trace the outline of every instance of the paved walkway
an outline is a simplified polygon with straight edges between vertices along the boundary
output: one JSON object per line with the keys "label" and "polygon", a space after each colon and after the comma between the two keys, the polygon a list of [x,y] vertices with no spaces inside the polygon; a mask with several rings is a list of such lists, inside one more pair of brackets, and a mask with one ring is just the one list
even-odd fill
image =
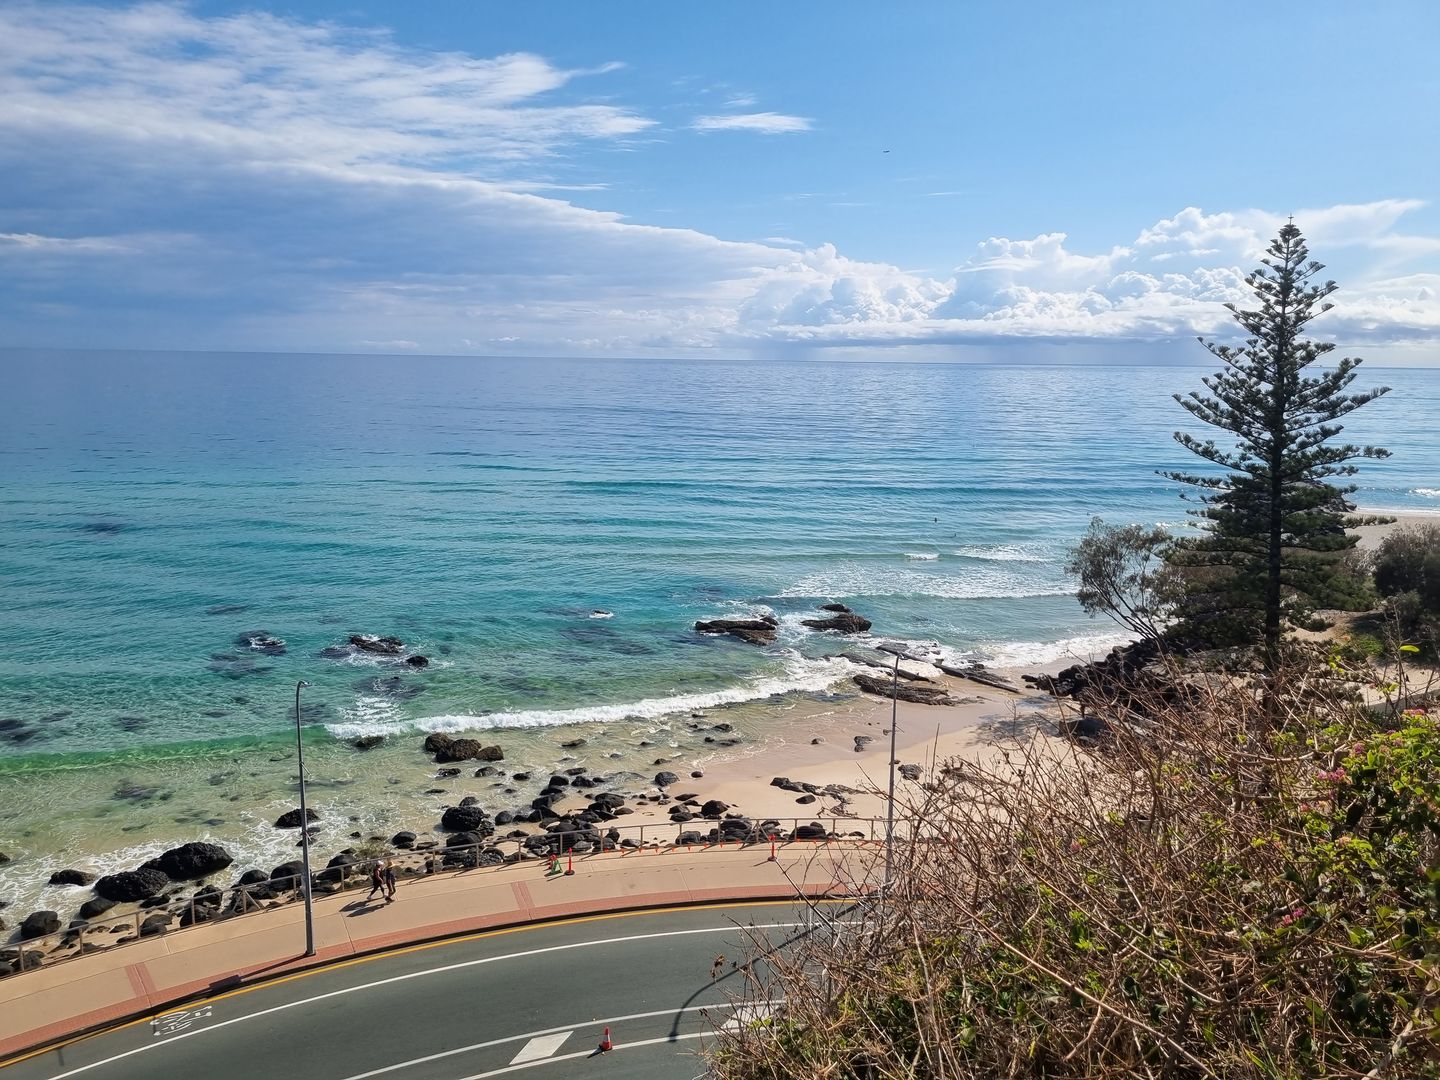
{"label": "paved walkway", "polygon": [[782,899],[797,895],[853,894],[868,873],[873,881],[880,851],[873,845],[804,842],[781,845],[777,862],[768,862],[768,846],[606,853],[575,859],[575,875],[547,874],[544,861],[403,880],[394,904],[365,902],[365,888],[314,898],[315,957],[304,958],[304,908],[300,903],[143,939],[0,980],[0,1062],[22,1051],[209,992],[216,992],[393,946],[474,931],[571,916],[627,909],[734,899]]}

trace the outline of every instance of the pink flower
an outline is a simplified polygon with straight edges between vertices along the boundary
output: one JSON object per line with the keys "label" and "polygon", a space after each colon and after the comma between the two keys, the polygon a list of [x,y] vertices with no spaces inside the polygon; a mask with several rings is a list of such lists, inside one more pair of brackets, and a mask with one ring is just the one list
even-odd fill
{"label": "pink flower", "polygon": [[1280,926],[1289,926],[1298,920],[1306,914],[1306,909],[1302,907],[1296,907],[1290,912],[1280,918]]}

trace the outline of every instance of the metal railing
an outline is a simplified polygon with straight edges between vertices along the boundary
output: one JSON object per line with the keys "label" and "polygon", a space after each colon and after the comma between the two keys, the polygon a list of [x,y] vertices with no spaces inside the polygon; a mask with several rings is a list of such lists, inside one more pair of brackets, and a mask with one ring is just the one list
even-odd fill
{"label": "metal railing", "polygon": [[[826,827],[814,818],[785,817],[754,822],[742,833],[732,825],[727,836],[726,819],[697,819],[681,823],[652,822],[635,825],[575,823],[574,831],[541,831],[487,837],[475,843],[447,844],[444,839],[419,840],[413,849],[393,849],[381,855],[312,871],[314,893],[319,897],[366,887],[377,858],[391,862],[398,876],[413,878],[486,869],[498,871],[553,859],[638,858],[680,850],[695,851],[847,843],[884,844],[884,818],[833,817]],[[136,942],[147,937],[252,914],[293,903],[301,897],[302,882],[298,874],[194,894],[187,898],[161,895],[142,902],[134,912],[108,918],[76,919],[66,929],[0,945],[0,957],[11,962],[11,975]],[[824,835],[814,835],[817,825]]]}

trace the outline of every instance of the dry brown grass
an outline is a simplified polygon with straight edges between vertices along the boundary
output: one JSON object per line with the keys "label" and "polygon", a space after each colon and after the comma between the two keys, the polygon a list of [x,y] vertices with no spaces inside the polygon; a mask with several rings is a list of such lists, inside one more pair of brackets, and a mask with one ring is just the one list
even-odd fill
{"label": "dry brown grass", "polygon": [[772,1022],[721,1033],[711,1065],[720,1080],[775,1078],[1149,1077],[1440,1076],[1435,1049],[1437,884],[1426,880],[1440,853],[1440,752],[1430,718],[1374,718],[1312,656],[1287,672],[1278,713],[1264,713],[1247,683],[1236,679],[1189,680],[1189,701],[1169,704],[1159,695],[1131,710],[1110,702],[1111,736],[1088,749],[1039,736],[1020,744],[998,768],[964,765],[957,783],[937,775],[905,805],[894,885],[886,897],[850,912],[843,927],[750,969],[750,996],[788,1003]]}

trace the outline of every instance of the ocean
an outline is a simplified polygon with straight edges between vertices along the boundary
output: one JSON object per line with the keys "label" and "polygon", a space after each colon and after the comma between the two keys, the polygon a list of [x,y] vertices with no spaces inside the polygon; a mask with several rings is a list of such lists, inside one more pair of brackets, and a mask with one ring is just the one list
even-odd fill
{"label": "ocean", "polygon": [[[6,396],[0,451],[0,791],[0,896],[34,896],[41,872],[82,856],[103,868],[173,840],[212,838],[277,854],[268,817],[291,802],[294,686],[304,680],[302,715],[322,794],[328,781],[361,830],[403,820],[413,784],[396,754],[417,758],[415,732],[498,729],[533,757],[543,731],[658,732],[689,711],[727,707],[763,728],[765,711],[846,699],[844,642],[801,626],[823,602],[842,601],[874,621],[873,635],[1003,665],[1037,664],[1120,640],[1079,610],[1061,565],[1090,518],[1184,526],[1184,503],[1156,470],[1197,465],[1170,437],[1196,426],[1169,395],[1198,389],[1207,369],[153,353],[0,353]],[[1347,436],[1388,446],[1394,457],[1362,466],[1357,499],[1363,506],[1440,511],[1440,371],[1363,367],[1358,385],[1389,384],[1394,392],[1352,416]],[[694,633],[696,619],[774,613],[780,640],[765,649]],[[423,670],[345,647],[350,634],[391,635],[431,662]],[[405,745],[364,765],[347,741],[371,733]]]}

